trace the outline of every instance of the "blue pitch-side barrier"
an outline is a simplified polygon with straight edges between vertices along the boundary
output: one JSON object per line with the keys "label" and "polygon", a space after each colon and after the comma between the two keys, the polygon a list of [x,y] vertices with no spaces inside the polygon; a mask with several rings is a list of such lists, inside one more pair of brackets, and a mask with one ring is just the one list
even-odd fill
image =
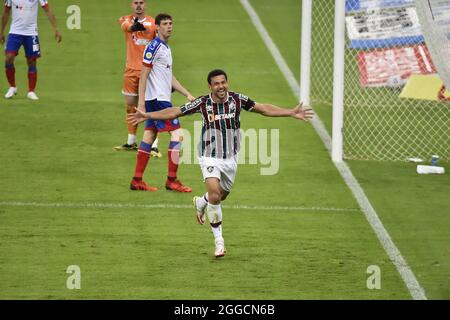
{"label": "blue pitch-side barrier", "polygon": [[384,39],[374,39],[356,40],[350,41],[349,46],[350,49],[356,49],[363,50],[367,49],[384,48],[400,46],[406,46],[418,44],[425,42],[425,38],[422,35],[418,36],[412,36],[400,37]]}
{"label": "blue pitch-side barrier", "polygon": [[364,10],[371,9],[380,8],[395,7],[413,4],[414,0],[380,0],[376,1],[370,0],[346,0],[346,11],[349,12]]}

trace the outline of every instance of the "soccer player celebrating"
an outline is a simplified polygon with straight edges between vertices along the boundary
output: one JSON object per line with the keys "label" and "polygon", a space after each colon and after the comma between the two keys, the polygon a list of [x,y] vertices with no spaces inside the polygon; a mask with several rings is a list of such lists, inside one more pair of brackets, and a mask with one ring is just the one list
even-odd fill
{"label": "soccer player celebrating", "polygon": [[28,83],[29,85],[27,97],[32,100],[39,100],[35,92],[37,81],[37,72],[36,61],[40,56],[40,46],[39,42],[37,20],[39,3],[46,13],[54,31],[56,41],[61,43],[62,37],[57,28],[57,24],[56,19],[49,6],[47,0],[6,0],[1,22],[0,27],[0,44],[5,43],[4,31],[9,19],[10,12],[12,11],[12,21],[5,51],[5,66],[6,76],[9,83],[10,87],[5,96],[8,100],[18,93],[15,80],[15,72],[14,61],[21,46],[25,47],[24,48],[28,66]]}
{"label": "soccer player celebrating", "polygon": [[[132,0],[131,3],[133,14],[121,17],[119,20],[119,24],[125,35],[127,55],[123,83],[122,94],[124,95],[126,107],[126,113],[134,113],[134,110],[138,103],[139,83],[140,75],[142,68],[142,59],[145,48],[156,35],[156,28],[154,18],[145,14],[146,4],[146,0]],[[137,150],[136,136],[137,126],[128,124],[128,136],[127,143],[113,148],[118,151],[123,150]],[[151,154],[158,157],[162,156],[157,147],[157,138],[152,146]]]}
{"label": "soccer player celebrating", "polygon": [[199,161],[207,191],[202,197],[194,197],[193,201],[197,212],[196,216],[199,224],[204,224],[206,215],[211,226],[215,242],[215,257],[222,257],[226,253],[222,231],[222,214],[221,201],[225,200],[230,192],[234,182],[237,168],[237,156],[240,144],[240,113],[242,109],[270,117],[292,117],[299,120],[309,120],[314,116],[311,109],[302,107],[301,103],[293,109],[281,108],[270,104],[256,103],[245,95],[229,91],[227,75],[223,70],[213,70],[208,75],[207,79],[211,93],[198,98],[192,102],[186,104],[179,108],[170,108],[161,111],[145,113],[138,109],[136,113],[128,115],[128,121],[135,124],[147,120],[168,120],[196,113],[201,113],[203,119],[202,136]]}
{"label": "soccer player celebrating", "polygon": [[[139,89],[139,98],[138,109],[142,111],[146,110],[147,112],[156,111],[164,109],[172,109],[171,98],[172,89],[180,93],[188,98],[191,102],[195,98],[186,90],[172,74],[172,56],[168,41],[172,34],[173,21],[170,15],[166,14],[159,14],[155,19],[158,36],[147,46],[144,52],[143,66],[140,78]],[[177,178],[177,174],[182,138],[182,133],[179,120],[175,118],[165,121],[158,121],[148,120],[146,123],[143,139],[138,150],[137,159],[134,176],[130,185],[130,190],[154,191],[158,188],[147,185],[142,179],[146,167],[148,163],[152,145],[158,132],[169,132],[171,137],[170,140],[168,154],[168,174],[166,182],[166,189],[181,192],[191,192],[192,189],[182,184]],[[138,123],[131,123],[135,125]]]}

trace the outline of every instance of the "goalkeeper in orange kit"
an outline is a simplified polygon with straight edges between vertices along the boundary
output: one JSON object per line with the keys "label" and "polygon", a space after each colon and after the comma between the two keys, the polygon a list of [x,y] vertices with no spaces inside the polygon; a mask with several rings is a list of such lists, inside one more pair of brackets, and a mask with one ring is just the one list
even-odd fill
{"label": "goalkeeper in orange kit", "polygon": [[[131,0],[131,6],[133,10],[133,14],[121,17],[119,20],[119,24],[125,33],[127,53],[126,66],[124,74],[122,92],[124,96],[126,105],[126,113],[134,113],[138,103],[139,81],[142,68],[142,60],[144,51],[148,43],[156,37],[156,28],[154,18],[145,14],[146,4],[146,0]],[[115,147],[116,151],[125,150],[137,150],[136,135],[137,129],[137,125],[132,125],[128,124],[128,138],[125,144]],[[151,155],[159,157],[162,156],[157,147],[157,139],[152,147]]]}

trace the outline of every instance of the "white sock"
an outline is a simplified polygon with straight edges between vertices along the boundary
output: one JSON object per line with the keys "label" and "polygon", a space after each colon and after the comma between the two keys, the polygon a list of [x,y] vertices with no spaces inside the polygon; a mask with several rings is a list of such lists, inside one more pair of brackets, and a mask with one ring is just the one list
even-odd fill
{"label": "white sock", "polygon": [[[198,208],[199,209],[203,211],[206,207],[208,203],[207,198],[208,200],[207,193],[204,193],[206,194],[202,196],[197,198],[197,202],[196,204]],[[206,200],[205,198],[206,196]]]}
{"label": "white sock", "polygon": [[214,205],[208,202],[206,210],[209,221],[211,224],[215,224],[221,222],[222,222],[222,211],[220,203],[218,205]]}
{"label": "white sock", "polygon": [[152,148],[158,148],[158,138],[156,138],[152,144]]}
{"label": "white sock", "polygon": [[214,237],[215,240],[222,238],[222,224],[221,224],[216,228],[215,228],[211,226],[211,227]]}
{"label": "white sock", "polygon": [[128,138],[127,143],[128,145],[132,145],[132,144],[136,143],[136,135],[130,134],[128,134]]}

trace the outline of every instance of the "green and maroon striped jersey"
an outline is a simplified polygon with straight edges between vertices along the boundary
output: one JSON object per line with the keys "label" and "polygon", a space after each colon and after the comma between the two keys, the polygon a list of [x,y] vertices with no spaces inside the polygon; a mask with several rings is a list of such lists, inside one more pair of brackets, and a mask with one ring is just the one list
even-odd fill
{"label": "green and maroon striped jersey", "polygon": [[243,94],[232,92],[228,92],[228,97],[224,103],[217,103],[213,101],[211,94],[204,96],[198,98],[192,102],[187,103],[181,107],[181,112],[185,115],[197,113],[201,113],[203,121],[201,142],[199,146],[199,155],[201,156],[226,159],[234,156],[239,152],[240,146],[240,113],[242,109],[250,112],[256,103]]}

